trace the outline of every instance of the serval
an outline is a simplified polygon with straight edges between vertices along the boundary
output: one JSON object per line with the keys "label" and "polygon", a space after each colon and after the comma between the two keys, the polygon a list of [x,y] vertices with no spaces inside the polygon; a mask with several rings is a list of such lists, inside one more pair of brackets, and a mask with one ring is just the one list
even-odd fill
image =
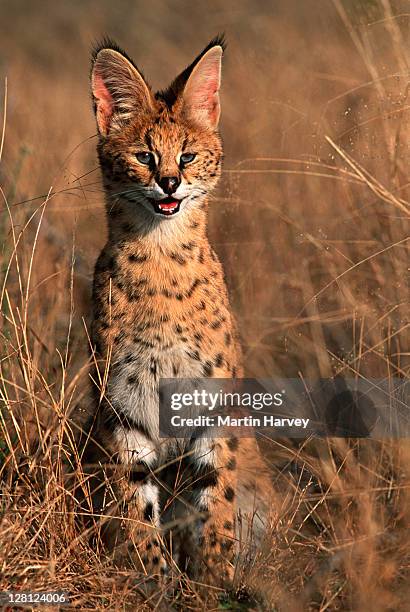
{"label": "serval", "polygon": [[[266,493],[270,486],[269,475],[254,439],[236,437],[184,440],[160,439],[158,428],[159,378],[239,378],[243,375],[241,351],[220,262],[207,237],[207,216],[209,196],[220,178],[223,152],[219,132],[221,63],[224,47],[222,36],[212,40],[194,61],[165,90],[154,93],[134,62],[114,42],[106,40],[95,49],[92,58],[91,85],[98,132],[98,154],[105,191],[108,239],[96,263],[94,276],[92,340],[96,365],[94,378],[98,399],[92,430],[94,462],[101,466],[93,509],[106,517],[104,535],[116,559],[127,559],[149,575],[165,574],[170,565],[215,583],[231,583],[238,546],[238,511],[252,513],[258,487]],[[239,508],[241,488],[251,492],[246,505]]]}

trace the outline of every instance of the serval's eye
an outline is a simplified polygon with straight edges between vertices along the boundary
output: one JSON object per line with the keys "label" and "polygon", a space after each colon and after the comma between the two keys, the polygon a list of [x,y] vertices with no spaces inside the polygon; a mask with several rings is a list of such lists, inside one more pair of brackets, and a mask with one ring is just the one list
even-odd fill
{"label": "serval's eye", "polygon": [[138,152],[137,154],[136,152],[136,157],[139,163],[146,165],[150,165],[154,160],[154,157],[152,153],[148,152]]}
{"label": "serval's eye", "polygon": [[184,165],[191,163],[195,158],[196,156],[196,154],[192,153],[182,153],[180,157],[180,162]]}

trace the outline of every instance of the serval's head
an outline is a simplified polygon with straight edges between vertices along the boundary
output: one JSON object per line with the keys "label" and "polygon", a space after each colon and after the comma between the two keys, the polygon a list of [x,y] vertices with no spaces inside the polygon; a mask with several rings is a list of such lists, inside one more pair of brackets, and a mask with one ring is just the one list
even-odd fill
{"label": "serval's head", "polygon": [[146,80],[131,59],[116,45],[106,40],[94,50],[92,62],[91,83],[99,137],[99,156],[110,207],[119,207],[117,213],[126,213],[128,222],[132,216],[156,219],[172,219],[202,206],[207,193],[215,187],[220,173],[222,150],[218,129],[220,110],[219,96],[221,63],[224,46],[223,37],[218,37],[212,41],[188,67],[164,90],[154,94]]}

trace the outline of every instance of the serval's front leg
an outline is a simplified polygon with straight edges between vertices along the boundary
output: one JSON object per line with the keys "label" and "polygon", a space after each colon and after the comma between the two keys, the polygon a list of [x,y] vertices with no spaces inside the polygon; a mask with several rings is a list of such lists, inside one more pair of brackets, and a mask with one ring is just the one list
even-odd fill
{"label": "serval's front leg", "polygon": [[235,438],[228,439],[199,440],[195,443],[193,456],[194,502],[197,510],[202,518],[197,522],[196,551],[194,566],[197,577],[203,582],[225,586],[231,585],[234,575],[237,548],[235,535],[237,478],[235,453],[237,442]]}
{"label": "serval's front leg", "polygon": [[105,539],[117,562],[124,563],[130,563],[138,569],[149,575],[164,574],[166,570],[166,563],[162,552],[163,548],[161,536],[159,509],[159,488],[152,473],[157,464],[157,456],[154,445],[142,432],[135,428],[118,427],[114,432],[118,453],[119,462],[117,476],[112,484],[116,500],[109,512],[112,517],[107,521],[104,532]]}

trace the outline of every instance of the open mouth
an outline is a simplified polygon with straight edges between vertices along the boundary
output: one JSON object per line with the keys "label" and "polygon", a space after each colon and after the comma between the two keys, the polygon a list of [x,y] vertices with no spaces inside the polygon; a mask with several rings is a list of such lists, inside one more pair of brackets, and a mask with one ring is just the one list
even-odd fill
{"label": "open mouth", "polygon": [[161,200],[157,200],[149,199],[156,213],[168,217],[173,215],[179,212],[180,206],[180,201],[175,199],[171,197],[168,197]]}

